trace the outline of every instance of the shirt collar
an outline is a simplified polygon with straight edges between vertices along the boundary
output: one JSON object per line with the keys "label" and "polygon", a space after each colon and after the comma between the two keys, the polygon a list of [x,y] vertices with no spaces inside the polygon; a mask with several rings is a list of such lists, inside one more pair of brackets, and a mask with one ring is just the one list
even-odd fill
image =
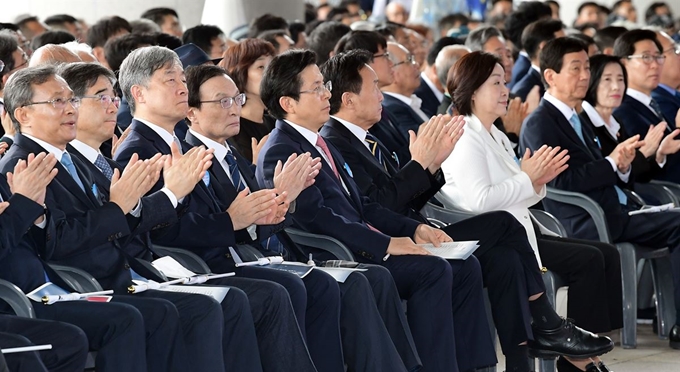
{"label": "shirt collar", "polygon": [[175,136],[174,133],[171,133],[159,126],[151,123],[143,119],[138,118],[134,118],[137,120],[141,122],[147,126],[159,135],[170,148],[174,140]]}
{"label": "shirt collar", "polygon": [[62,162],[61,161],[63,154],[67,151],[63,151],[56,147],[46,142],[31,135],[25,133],[21,133],[25,136],[36,142],[38,144],[44,149],[50,153],[54,155],[58,162]]}
{"label": "shirt collar", "polygon": [[591,104],[583,100],[582,106],[585,113],[587,114],[594,126],[598,127],[602,127],[604,126],[613,138],[617,138],[620,127],[620,125],[613,116],[611,116],[608,125]]}
{"label": "shirt collar", "polygon": [[284,119],[284,121],[297,131],[311,144],[316,147],[317,137],[318,139],[319,134],[301,126],[297,124],[295,124],[288,120]]}
{"label": "shirt collar", "polygon": [[209,148],[214,149],[214,156],[217,160],[221,162],[226,156],[230,150],[225,144],[221,144],[195,131],[191,128],[189,128],[189,132],[201,141],[205,145]]}
{"label": "shirt collar", "polygon": [[421,107],[422,100],[414,94],[409,97],[397,93],[389,92],[383,92],[383,93],[391,96],[401,101],[407,105],[416,112],[419,117],[425,121],[428,121],[429,119],[426,114],[423,113]]}
{"label": "shirt collar", "polygon": [[440,104],[442,102],[444,95],[443,93],[439,91],[435,85],[424,72],[421,72],[421,77],[432,91],[437,98]]}
{"label": "shirt collar", "polygon": [[526,51],[521,51],[520,50],[519,55],[526,57],[528,59],[529,59],[529,55],[528,54]]}
{"label": "shirt collar", "polygon": [[671,87],[665,84],[659,83],[658,86],[665,90],[669,93],[674,96],[677,94],[677,91]]}
{"label": "shirt collar", "polygon": [[540,67],[534,64],[532,64],[531,67],[533,69],[539,73],[539,76],[541,72]]}
{"label": "shirt collar", "polygon": [[649,106],[652,99],[652,97],[645,94],[639,91],[635,90],[631,88],[628,88],[626,92],[626,94],[627,94],[633,98],[647,106]]}
{"label": "shirt collar", "polygon": [[551,95],[550,93],[546,92],[543,97],[547,101],[555,106],[563,115],[569,122],[572,116],[577,114],[575,110],[563,102]]}
{"label": "shirt collar", "polygon": [[93,148],[86,144],[81,141],[75,139],[69,143],[77,150],[89,161],[94,164],[97,158],[100,153],[98,150]]}
{"label": "shirt collar", "polygon": [[339,122],[344,126],[355,136],[368,148],[368,144],[365,141],[367,133],[367,131],[360,127],[352,123],[342,119],[335,116],[330,116]]}

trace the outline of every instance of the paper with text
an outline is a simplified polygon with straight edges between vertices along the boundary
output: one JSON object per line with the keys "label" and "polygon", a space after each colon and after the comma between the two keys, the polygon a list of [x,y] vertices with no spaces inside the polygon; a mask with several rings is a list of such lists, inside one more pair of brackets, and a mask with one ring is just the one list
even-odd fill
{"label": "paper with text", "polygon": [[456,242],[451,242],[441,243],[440,247],[435,247],[431,244],[418,244],[422,247],[434,255],[447,259],[457,259],[466,260],[479,246],[477,241],[460,241]]}

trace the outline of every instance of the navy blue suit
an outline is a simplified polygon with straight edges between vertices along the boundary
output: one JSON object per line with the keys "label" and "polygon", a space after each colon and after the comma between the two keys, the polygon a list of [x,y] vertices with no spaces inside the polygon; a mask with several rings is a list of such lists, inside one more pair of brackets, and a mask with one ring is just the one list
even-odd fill
{"label": "navy blue suit", "polygon": [[541,98],[545,92],[545,88],[542,81],[540,73],[531,67],[527,74],[522,77],[517,83],[512,86],[511,93],[517,97],[520,97],[523,102],[526,101],[527,97],[531,90],[536,86],[540,86],[539,91]]}
{"label": "navy blue suit", "polygon": [[509,89],[512,89],[527,73],[531,68],[531,63],[530,59],[522,54],[519,55],[513,67],[511,81],[507,85]]}
{"label": "navy blue suit", "polygon": [[409,137],[404,135],[396,126],[397,119],[388,111],[383,102],[381,116],[381,120],[376,124],[371,127],[370,132],[384,144],[388,150],[389,154],[395,158],[399,164],[405,164],[412,159],[409,148]]}
{"label": "navy blue suit", "polygon": [[401,134],[408,140],[409,136],[408,131],[412,130],[417,134],[420,126],[424,121],[410,106],[398,99],[388,94],[384,94],[383,106],[395,119],[393,123]]}
{"label": "navy blue suit", "polygon": [[657,88],[652,91],[652,98],[658,103],[660,107],[664,117],[671,128],[675,129],[677,126],[676,120],[676,116],[680,107],[680,92],[674,91],[676,93],[672,94],[662,87],[658,86]]}
{"label": "navy blue suit", "polygon": [[[391,237],[413,237],[419,222],[402,216],[385,208],[363,196],[351,177],[351,170],[335,147],[329,142],[328,146],[342,181],[337,178],[327,162],[322,161],[322,169],[314,184],[303,191],[298,198],[296,209],[292,216],[295,226],[310,232],[332,236],[346,245],[355,255],[357,261],[383,265],[392,273],[401,297],[408,300],[408,319],[414,339],[423,363],[423,371],[446,371],[468,370],[495,363],[495,357],[487,331],[471,325],[470,319],[483,312],[482,305],[476,301],[481,285],[478,263],[475,258],[450,264],[440,258],[431,256],[394,256],[384,259]],[[271,185],[275,166],[278,160],[285,161],[290,154],[310,152],[313,157],[320,157],[318,150],[290,125],[279,120],[259,156],[256,173],[259,184]],[[333,258],[310,247],[303,247],[319,257]],[[473,340],[487,340],[481,344],[476,344]],[[343,188],[342,183],[347,187],[348,192]],[[368,224],[379,231],[372,230]]]}
{"label": "navy blue suit", "polygon": [[[239,277],[230,277],[211,282],[216,284],[233,286],[242,290],[247,294],[250,303],[260,351],[259,357],[263,369],[267,370],[283,363],[291,366],[297,370],[310,371],[314,369],[291,307],[288,294],[282,286],[271,282]],[[185,197],[178,209],[178,222],[165,229],[152,232],[152,239],[154,243],[191,250],[209,262],[213,259],[228,252],[228,247],[236,244],[237,239],[229,215],[220,205],[204,182],[198,182],[193,191]],[[158,153],[170,154],[170,147],[160,136],[145,124],[133,119],[129,135],[118,148],[115,160],[126,165],[133,153],[137,153],[140,159],[148,159]],[[251,344],[250,335],[230,334],[226,329],[223,339],[224,358],[236,358],[237,361],[225,362],[225,366],[237,366],[245,371],[251,368],[260,369],[254,363],[253,359],[256,355],[250,347],[243,351],[244,344]],[[152,192],[161,189],[164,180],[159,180]],[[228,302],[226,298],[222,304],[226,310]],[[247,320],[241,319],[237,323],[247,323]]]}
{"label": "navy blue suit", "polygon": [[[668,118],[656,116],[657,114],[640,102],[627,94],[626,93],[620,106],[614,110],[613,115],[631,136],[638,134],[642,140],[647,133],[650,125],[655,125],[663,121],[670,122]],[[678,183],[680,183],[680,154],[667,155],[667,162],[661,172],[659,172],[656,178],[662,180]],[[676,129],[671,124],[671,130]],[[667,129],[666,134],[671,133]]]}
{"label": "navy blue suit", "polygon": [[[558,109],[544,99],[539,106],[524,122],[520,140],[521,152],[528,148],[535,151],[543,145],[558,146],[568,150],[570,157],[567,169],[555,178],[549,185],[559,189],[583,193],[597,202],[603,209],[613,242],[629,242],[653,248],[670,247],[675,291],[676,309],[680,310],[680,221],[676,212],[664,212],[629,216],[626,208],[620,204],[614,186],[620,182],[618,175],[612,168],[611,163],[603,157],[596,143],[594,134],[588,125],[582,125],[583,135],[586,144],[580,140],[570,123]],[[570,237],[592,240],[598,240],[598,236],[592,221],[585,211],[580,208],[554,202],[546,199],[544,203],[547,210],[558,218],[564,225]]]}
{"label": "navy blue suit", "polygon": [[441,103],[435,94],[425,80],[421,76],[420,81],[420,86],[415,90],[414,94],[422,100],[421,109],[428,117],[435,116],[437,113],[438,108]]}

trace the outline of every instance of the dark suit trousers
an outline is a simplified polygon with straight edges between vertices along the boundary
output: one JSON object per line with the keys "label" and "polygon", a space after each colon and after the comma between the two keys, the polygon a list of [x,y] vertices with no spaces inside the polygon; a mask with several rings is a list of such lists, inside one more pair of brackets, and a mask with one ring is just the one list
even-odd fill
{"label": "dark suit trousers", "polygon": [[479,240],[480,247],[473,253],[478,259],[482,268],[484,283],[487,288],[493,316],[503,353],[532,338],[531,325],[531,317],[528,298],[532,295],[545,291],[545,289],[534,253],[528,242],[525,229],[512,215],[506,212],[488,212],[445,227],[444,231],[455,240]]}
{"label": "dark suit trousers", "polygon": [[59,302],[48,306],[39,305],[33,307],[38,318],[65,322],[75,325],[84,331],[89,343],[90,351],[98,351],[95,363],[98,372],[116,372],[123,371],[146,372],[147,368],[144,327],[144,321],[139,311],[131,305],[120,303],[98,303],[82,301]]}
{"label": "dark suit trousers", "polygon": [[593,241],[544,236],[538,235],[538,248],[544,265],[567,281],[569,288],[568,317],[574,320],[576,325],[595,333],[601,333],[622,328],[623,322],[621,268],[619,254],[616,248],[610,244]]}
{"label": "dark suit trousers", "polygon": [[[3,355],[3,354],[0,353],[0,372],[9,372],[6,361]],[[37,367],[34,369],[32,370],[41,371],[45,368],[43,367],[45,366],[40,365],[41,366],[35,366]],[[42,368],[44,368],[43,369],[39,369]],[[19,371],[22,372],[24,371]]]}
{"label": "dark suit trousers", "polygon": [[0,315],[0,348],[6,348],[48,344],[52,344],[52,349],[38,352],[28,352],[8,354],[5,357],[10,370],[14,372],[33,372],[40,371],[61,372],[82,371],[85,365],[88,349],[88,340],[82,330],[75,326],[64,323],[35,319],[30,319],[7,315]]}
{"label": "dark suit trousers", "polygon": [[680,311],[680,214],[676,211],[665,212],[635,215],[630,217],[628,224],[623,230],[620,236],[614,238],[614,242],[628,242],[637,244],[644,247],[657,248],[668,247],[671,252],[670,258],[673,274],[675,305],[676,311]]}

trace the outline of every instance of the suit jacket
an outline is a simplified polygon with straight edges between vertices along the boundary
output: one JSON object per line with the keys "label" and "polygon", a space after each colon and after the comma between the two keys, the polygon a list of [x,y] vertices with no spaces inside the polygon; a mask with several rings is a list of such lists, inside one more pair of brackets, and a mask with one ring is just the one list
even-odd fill
{"label": "suit jacket", "polygon": [[435,94],[425,80],[421,76],[420,81],[420,86],[415,90],[414,94],[422,100],[421,109],[425,114],[429,117],[436,115],[438,107],[441,103]]}
{"label": "suit jacket", "polygon": [[539,91],[541,98],[545,92],[545,88],[542,81],[540,73],[533,68],[530,68],[528,72],[515,84],[512,86],[511,93],[525,101],[529,93],[533,87],[538,85],[540,88],[540,91]]}
{"label": "suit jacket", "polygon": [[383,107],[396,119],[393,123],[405,139],[409,138],[408,130],[412,130],[417,133],[420,126],[424,121],[411,107],[400,100],[387,94],[384,94]]}
{"label": "suit jacket", "polygon": [[396,124],[397,120],[386,108],[383,101],[381,119],[378,123],[372,126],[369,131],[384,144],[391,154],[395,156],[399,164],[406,164],[411,158],[409,147],[409,137],[400,132]]}
{"label": "suit jacket", "polygon": [[[237,244],[236,238],[230,216],[218,203],[211,191],[203,182],[198,182],[191,193],[185,197],[178,207],[178,222],[161,231],[152,231],[152,241],[156,244],[182,248],[192,250],[207,261],[228,251],[228,247]],[[170,147],[157,133],[141,122],[133,120],[131,124],[131,131],[126,139],[119,147],[114,160],[126,165],[133,154],[137,153],[140,159],[147,159],[153,157],[156,153],[170,154]],[[152,188],[152,192],[160,190],[163,184],[162,179]],[[185,143],[184,151],[188,151],[191,147]],[[215,248],[220,247],[219,253]]]}
{"label": "suit jacket", "polygon": [[519,55],[513,67],[511,81],[507,84],[509,89],[512,89],[527,73],[531,68],[531,63],[530,59],[522,54]]}
{"label": "suit jacket", "polygon": [[413,159],[399,168],[394,160],[389,156],[386,148],[379,143],[385,162],[385,168],[364,144],[353,133],[337,120],[331,118],[322,128],[320,133],[326,140],[334,145],[340,152],[352,171],[352,177],[362,194],[366,196],[371,200],[393,211],[425,223],[427,222],[418,212],[438,191],[445,182],[440,171],[434,176]]}
{"label": "suit jacket", "polygon": [[[313,185],[303,190],[297,199],[296,211],[292,214],[294,225],[299,228],[314,233],[332,236],[345,244],[355,255],[360,262],[381,263],[392,236],[401,237],[413,237],[419,222],[402,216],[385,208],[363,196],[351,175],[352,171],[340,153],[332,143],[327,143],[336,167],[348,191],[346,191],[328,163],[322,160],[322,168]],[[277,160],[285,161],[292,153],[311,153],[313,157],[322,157],[315,147],[311,144],[295,129],[283,121],[278,121],[259,157],[256,172],[257,181],[262,185],[271,185]],[[367,223],[380,231],[376,232],[368,228]]]}
{"label": "suit jacket", "polygon": [[[655,125],[664,120],[669,123],[668,118],[659,118],[653,111],[637,100],[626,94],[620,106],[614,110],[613,114],[616,119],[627,132],[630,136],[638,134],[642,140],[647,133],[651,124]],[[667,162],[664,167],[664,171],[658,174],[659,179],[676,183],[680,183],[680,154],[667,156]],[[671,133],[667,129],[666,134]]]}
{"label": "suit jacket", "polygon": [[677,127],[676,118],[677,113],[680,108],[680,93],[671,94],[665,89],[659,86],[652,91],[652,97],[659,105],[662,111],[663,115],[670,127],[674,129]]}
{"label": "suit jacket", "polygon": [[[596,127],[584,109],[579,115],[582,125],[588,125],[596,136],[598,138],[601,155],[604,157],[609,155],[618,145],[620,141],[623,141],[630,137],[625,129],[621,127],[618,133],[618,137],[614,138],[604,126]],[[653,178],[657,177],[662,171],[657,162],[654,156],[647,158],[638,150],[636,150],[636,156],[632,163],[631,175],[636,182],[648,182]]]}
{"label": "suit jacket", "polygon": [[[610,162],[603,158],[595,141],[595,136],[587,125],[582,126],[585,144],[580,139],[569,122],[555,106],[543,99],[536,110],[524,122],[520,136],[521,154],[528,148],[536,150],[543,145],[558,146],[568,150],[570,156],[568,168],[548,184],[558,189],[583,193],[599,203],[605,213],[612,238],[618,237],[627,225],[629,218],[620,205],[614,186],[618,184],[625,186],[619,179]],[[599,240],[593,221],[582,208],[559,203],[547,199],[543,201],[547,210],[558,218],[565,226],[570,236],[593,240]]]}

